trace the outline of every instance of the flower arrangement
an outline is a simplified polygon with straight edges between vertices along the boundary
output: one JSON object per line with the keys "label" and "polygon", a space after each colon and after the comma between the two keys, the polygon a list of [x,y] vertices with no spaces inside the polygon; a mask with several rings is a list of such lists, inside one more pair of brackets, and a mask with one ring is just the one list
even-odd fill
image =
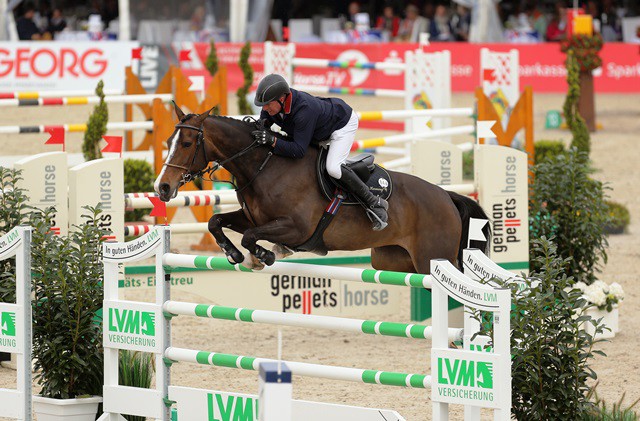
{"label": "flower arrangement", "polygon": [[601,280],[597,280],[588,286],[582,282],[577,282],[573,287],[582,291],[583,295],[588,302],[594,305],[599,309],[611,312],[614,305],[618,303],[624,299],[624,292],[620,284],[614,282],[610,285]]}
{"label": "flower arrangement", "polygon": [[602,65],[602,60],[599,55],[599,51],[603,48],[603,40],[601,35],[597,33],[593,35],[575,34],[561,43],[561,51],[566,53],[570,50],[574,52],[580,66],[580,71],[585,72],[590,72]]}

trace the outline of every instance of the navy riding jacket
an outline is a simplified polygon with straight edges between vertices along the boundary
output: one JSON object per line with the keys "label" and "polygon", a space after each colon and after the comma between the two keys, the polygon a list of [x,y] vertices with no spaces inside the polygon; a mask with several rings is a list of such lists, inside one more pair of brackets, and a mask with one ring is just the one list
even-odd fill
{"label": "navy riding jacket", "polygon": [[302,158],[311,142],[319,142],[329,139],[333,132],[342,128],[349,122],[353,109],[342,100],[337,98],[326,98],[316,97],[301,91],[291,89],[291,93],[285,102],[284,112],[271,116],[264,110],[260,113],[260,118],[269,121],[268,128],[273,123],[277,124],[288,136],[279,136],[274,149],[276,155],[294,158]]}

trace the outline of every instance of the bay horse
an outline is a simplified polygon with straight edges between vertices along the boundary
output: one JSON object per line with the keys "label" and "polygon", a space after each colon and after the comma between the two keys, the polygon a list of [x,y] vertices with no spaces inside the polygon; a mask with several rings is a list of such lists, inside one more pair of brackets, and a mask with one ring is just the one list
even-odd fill
{"label": "bay horse", "polygon": [[[179,188],[193,178],[214,170],[207,167],[212,160],[227,169],[235,177],[237,197],[243,209],[214,215],[207,224],[209,230],[231,263],[240,263],[251,268],[261,268],[289,254],[312,236],[328,202],[321,193],[316,172],[317,148],[310,147],[301,160],[274,156],[270,147],[257,144],[250,133],[256,129],[256,124],[227,117],[209,116],[211,110],[200,114],[184,114],[174,102],[175,111],[179,120],[168,142],[169,151],[163,168],[156,180],[154,187],[161,200],[167,201],[176,196]],[[482,208],[472,199],[443,189],[419,178],[405,173],[389,171],[394,187],[389,203],[389,225],[383,231],[373,231],[363,208],[359,206],[342,206],[324,233],[323,239],[326,250],[357,250],[371,248],[371,262],[374,269],[429,274],[431,259],[443,258],[462,268],[462,249],[467,245],[469,218],[489,219]],[[227,228],[242,234],[241,244],[249,253],[247,260],[221,229]],[[259,240],[275,244],[272,252],[257,244]],[[487,225],[485,232],[488,239],[490,233]]]}

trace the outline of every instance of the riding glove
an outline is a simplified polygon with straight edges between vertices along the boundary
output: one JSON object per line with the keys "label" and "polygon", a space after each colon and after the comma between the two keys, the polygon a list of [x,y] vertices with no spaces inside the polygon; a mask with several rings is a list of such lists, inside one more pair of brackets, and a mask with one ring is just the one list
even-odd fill
{"label": "riding glove", "polygon": [[257,130],[252,132],[252,135],[254,139],[258,144],[265,145],[272,147],[273,147],[275,143],[277,138],[273,135],[263,130]]}

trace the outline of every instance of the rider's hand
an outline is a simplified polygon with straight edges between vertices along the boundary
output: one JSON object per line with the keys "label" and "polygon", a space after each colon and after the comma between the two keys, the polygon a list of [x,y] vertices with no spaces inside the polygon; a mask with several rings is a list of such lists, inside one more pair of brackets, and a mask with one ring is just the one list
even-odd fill
{"label": "rider's hand", "polygon": [[252,132],[252,135],[254,139],[258,144],[265,145],[272,147],[273,147],[275,143],[277,138],[266,131],[262,130],[257,130]]}

